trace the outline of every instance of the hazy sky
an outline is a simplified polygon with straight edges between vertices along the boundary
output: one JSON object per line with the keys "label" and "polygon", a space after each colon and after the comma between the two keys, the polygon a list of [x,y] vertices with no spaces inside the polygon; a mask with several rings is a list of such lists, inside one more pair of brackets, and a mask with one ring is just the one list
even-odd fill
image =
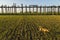
{"label": "hazy sky", "polygon": [[32,5],[30,4],[37,5],[35,4],[40,5],[60,5],[60,0],[0,0],[0,5],[4,4],[5,6],[5,4],[9,5],[13,5],[11,4],[16,3],[18,5],[22,4],[27,5],[25,4],[30,5],[28,4]]}

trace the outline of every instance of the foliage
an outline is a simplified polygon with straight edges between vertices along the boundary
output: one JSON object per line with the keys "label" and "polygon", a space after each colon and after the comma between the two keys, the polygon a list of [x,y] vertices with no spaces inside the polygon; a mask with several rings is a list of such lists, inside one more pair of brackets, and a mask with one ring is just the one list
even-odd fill
{"label": "foliage", "polygon": [[[60,37],[57,36],[60,35],[60,34],[56,33],[58,34],[54,34],[57,32],[60,32],[60,16],[56,15],[42,15],[44,16],[40,15],[0,15],[0,40],[36,40],[41,39],[41,38],[45,40],[52,38],[53,37],[54,38],[58,37],[57,38],[60,39]],[[45,34],[44,33],[39,31],[38,28],[40,26],[44,27],[48,29],[49,29],[50,32]],[[51,39],[51,40],[52,40],[53,39]]]}

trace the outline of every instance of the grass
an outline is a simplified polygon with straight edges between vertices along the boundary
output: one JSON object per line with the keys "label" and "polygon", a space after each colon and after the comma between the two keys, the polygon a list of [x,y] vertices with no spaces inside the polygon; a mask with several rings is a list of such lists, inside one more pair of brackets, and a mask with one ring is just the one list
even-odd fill
{"label": "grass", "polygon": [[[60,32],[60,16],[59,15],[43,15],[43,16],[42,15],[0,15],[0,40],[12,40],[13,39],[13,40],[16,40],[17,39],[18,40],[20,38],[22,40],[23,39],[23,40],[30,40],[31,39],[32,40],[32,39],[35,40],[39,38],[40,40],[41,36],[40,36],[40,33],[38,29],[39,26],[45,27],[45,28],[49,29],[50,33],[46,33],[45,35],[43,33],[42,38],[44,38],[45,37],[47,39],[51,37],[57,37],[58,39],[60,39],[60,34],[59,33]],[[27,30],[30,30],[30,31],[26,32]],[[30,37],[30,39],[26,37]],[[27,36],[27,33],[28,33],[28,36]],[[21,35],[18,37],[18,35]],[[33,35],[33,37],[31,35]],[[30,34],[31,33],[31,34]],[[16,37],[16,38],[15,38]],[[24,37],[24,38],[23,38]],[[32,37],[32,38],[31,38]],[[18,38],[18,39],[17,38]],[[35,38],[35,39],[34,39]],[[52,39],[51,40],[52,40]]]}
{"label": "grass", "polygon": [[59,13],[57,12],[22,12],[24,13],[21,12],[19,13],[0,13],[0,15],[60,15],[60,11]]}

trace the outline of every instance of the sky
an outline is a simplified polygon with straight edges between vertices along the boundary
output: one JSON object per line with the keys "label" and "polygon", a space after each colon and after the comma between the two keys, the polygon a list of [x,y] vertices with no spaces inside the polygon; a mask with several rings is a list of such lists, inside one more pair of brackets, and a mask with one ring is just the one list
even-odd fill
{"label": "sky", "polygon": [[11,4],[16,3],[18,5],[22,4],[27,5],[39,5],[43,6],[44,5],[49,5],[47,6],[52,5],[60,5],[60,0],[0,0],[0,5],[3,5],[1,4],[6,5],[4,4],[9,5],[13,5]]}

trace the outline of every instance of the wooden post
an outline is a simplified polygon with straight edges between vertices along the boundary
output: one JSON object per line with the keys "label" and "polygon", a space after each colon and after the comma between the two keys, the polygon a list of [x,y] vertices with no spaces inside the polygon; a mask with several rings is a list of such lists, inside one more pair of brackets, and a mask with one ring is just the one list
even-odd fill
{"label": "wooden post", "polygon": [[21,4],[22,14],[23,12],[23,4]]}
{"label": "wooden post", "polygon": [[8,14],[9,12],[9,5],[8,7]]}
{"label": "wooden post", "polygon": [[16,13],[17,13],[16,9],[17,10],[15,5],[15,14]]}
{"label": "wooden post", "polygon": [[7,12],[7,8],[5,8],[6,14]]}
{"label": "wooden post", "polygon": [[49,14],[50,10],[50,7],[47,7],[47,13],[49,16],[50,12]]}
{"label": "wooden post", "polygon": [[45,11],[44,6],[43,8],[43,14]]}
{"label": "wooden post", "polygon": [[2,4],[1,9],[2,13],[4,13],[3,9],[3,5]]}
{"label": "wooden post", "polygon": [[44,7],[41,8],[43,8],[43,12],[42,12],[44,15]]}
{"label": "wooden post", "polygon": [[14,13],[16,13],[16,3],[13,3],[14,9]]}
{"label": "wooden post", "polygon": [[58,16],[59,14],[59,5],[58,7]]}
{"label": "wooden post", "polygon": [[56,9],[54,5],[54,16],[56,13]]}
{"label": "wooden post", "polygon": [[29,13],[31,13],[30,6],[29,7]]}
{"label": "wooden post", "polygon": [[5,13],[7,13],[7,6],[5,4]]}
{"label": "wooden post", "polygon": [[48,6],[47,8],[47,15],[48,13]]}
{"label": "wooden post", "polygon": [[46,11],[46,6],[44,6],[43,8],[43,12],[45,15]]}
{"label": "wooden post", "polygon": [[13,2],[13,14],[15,11],[14,6],[15,6]]}
{"label": "wooden post", "polygon": [[26,10],[26,14],[27,12],[27,5],[25,6]]}
{"label": "wooden post", "polygon": [[52,10],[53,11],[52,15],[54,15],[54,7],[53,5]]}
{"label": "wooden post", "polygon": [[34,12],[34,5],[33,7],[33,14]]}
{"label": "wooden post", "polygon": [[52,15],[51,10],[52,10],[50,6],[50,12]]}
{"label": "wooden post", "polygon": [[42,7],[40,5],[40,15],[41,13],[41,9]]}
{"label": "wooden post", "polygon": [[52,5],[51,7],[51,15],[52,13]]}
{"label": "wooden post", "polygon": [[38,5],[36,8],[36,12],[38,13]]}
{"label": "wooden post", "polygon": [[12,8],[12,14],[13,12],[13,6]]}
{"label": "wooden post", "polygon": [[11,7],[10,9],[10,14],[11,12]]}
{"label": "wooden post", "polygon": [[54,13],[56,16],[56,5],[54,9]]}
{"label": "wooden post", "polygon": [[54,13],[53,15],[55,15],[55,6],[53,7]]}

